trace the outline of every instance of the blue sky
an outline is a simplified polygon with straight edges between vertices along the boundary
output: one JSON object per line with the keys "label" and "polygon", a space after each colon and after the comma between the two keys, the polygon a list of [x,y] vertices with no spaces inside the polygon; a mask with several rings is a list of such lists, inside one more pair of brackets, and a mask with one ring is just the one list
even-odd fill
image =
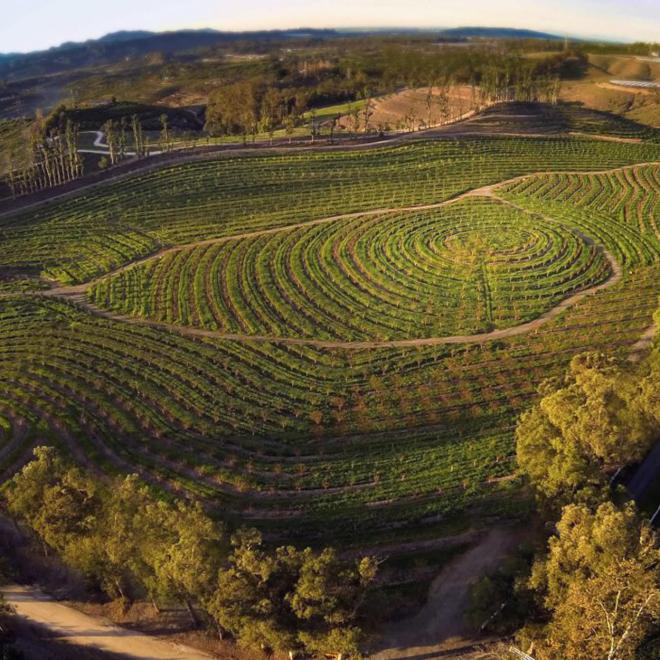
{"label": "blue sky", "polygon": [[168,30],[182,28],[212,27],[227,30],[238,30],[299,27],[407,26],[412,27],[451,27],[465,25],[508,26],[550,31],[555,33],[625,40],[660,40],[660,0],[491,0],[242,0],[238,2],[225,0],[2,0],[2,21],[0,25],[0,52],[25,51],[45,48],[67,41],[80,41],[122,29]]}

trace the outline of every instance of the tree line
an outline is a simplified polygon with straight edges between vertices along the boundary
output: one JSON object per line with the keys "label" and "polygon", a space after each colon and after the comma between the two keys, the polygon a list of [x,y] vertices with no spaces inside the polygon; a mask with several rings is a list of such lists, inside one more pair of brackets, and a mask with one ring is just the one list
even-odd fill
{"label": "tree line", "polygon": [[[454,85],[467,84],[472,87],[472,109],[498,101],[538,102],[557,103],[561,76],[567,62],[582,61],[579,53],[561,53],[539,60],[526,58],[515,52],[484,49],[456,50],[439,48],[437,53],[421,50],[386,47],[377,53],[357,60],[355,55],[327,61],[313,80],[299,80],[291,76],[287,68],[224,84],[215,89],[210,96],[207,108],[205,130],[212,135],[242,135],[244,140],[259,133],[267,133],[272,138],[275,129],[283,129],[290,137],[295,127],[301,123],[306,113],[312,139],[319,133],[315,112],[318,105],[318,88],[327,88],[330,83],[337,88],[335,96],[349,102],[363,101],[361,105],[350,106],[345,113],[353,133],[385,129],[369,125],[373,111],[371,99],[376,95],[397,90],[403,85],[414,88],[423,87],[436,90],[436,103],[448,112],[449,91]],[[332,137],[339,117],[330,117],[326,119]]]}
{"label": "tree line", "polygon": [[[339,115],[318,120],[316,113],[318,106],[333,101],[355,102],[345,113],[351,133],[387,130],[386,126],[373,126],[370,120],[373,110],[372,97],[399,89],[403,86],[436,89],[435,97],[427,100],[429,118],[431,100],[438,106],[441,115],[449,117],[449,91],[454,85],[465,84],[472,87],[471,110],[498,101],[557,102],[561,78],[569,68],[578,69],[586,63],[586,57],[580,50],[572,50],[537,59],[524,57],[524,53],[511,44],[498,47],[452,48],[426,44],[408,46],[380,44],[378,48],[362,50],[352,42],[350,47],[319,55],[316,59],[305,53],[304,60],[292,55],[268,60],[263,71],[228,81],[212,91],[207,105],[205,130],[211,135],[242,135],[244,142],[260,133],[268,134],[272,141],[275,130],[282,129],[290,140],[297,126],[307,122],[312,141],[319,135],[322,123],[329,127],[331,142],[338,127]],[[66,183],[84,174],[84,161],[77,150],[80,127],[61,104],[45,118],[40,112],[25,134],[20,155],[11,150],[5,157],[6,180],[13,197]],[[124,117],[108,119],[101,127],[105,135],[109,153],[98,161],[101,169],[118,163],[129,155],[140,157],[150,155],[139,114]],[[168,152],[173,146],[168,116],[162,114],[158,149]],[[403,124],[410,126],[420,125],[421,117],[412,116],[412,109]]]}
{"label": "tree line", "polygon": [[[497,572],[481,580],[472,591],[471,619],[492,632],[512,634],[528,656],[538,660],[561,658],[623,660],[655,657],[660,620],[659,537],[646,517],[616,481],[622,467],[640,462],[660,438],[660,348],[658,344],[648,358],[634,367],[602,354],[588,353],[573,358],[563,381],[546,381],[540,386],[541,400],[520,417],[516,432],[517,461],[535,496],[541,530],[553,530],[549,537],[542,532],[537,546],[506,562]],[[520,657],[520,651],[506,652],[505,657]]]}
{"label": "tree line", "polygon": [[[37,111],[35,118],[23,132],[22,143],[11,147],[5,155],[5,179],[13,197],[57,186],[82,176],[84,172],[84,162],[79,150],[80,125],[71,119],[66,106],[60,105],[47,116]],[[149,148],[140,116],[134,113],[130,116],[106,120],[101,127],[108,147],[108,155],[101,158],[99,162],[100,170],[116,164],[130,156],[141,158],[149,155]],[[172,133],[167,114],[163,113],[160,118],[161,129],[156,147],[163,151],[169,151],[172,147]]]}
{"label": "tree line", "polygon": [[44,554],[55,553],[67,565],[84,576],[91,587],[127,604],[138,598],[149,598],[156,607],[177,602],[187,609],[195,626],[207,621],[221,635],[230,634],[246,647],[296,656],[329,653],[339,657],[358,657],[363,637],[360,608],[378,567],[374,559],[367,556],[355,561],[342,561],[331,547],[318,551],[290,546],[268,547],[256,529],[240,529],[231,535],[226,526],[210,518],[199,502],[158,499],[134,474],[102,482],[95,475],[70,463],[53,447],[37,447],[33,459],[3,487],[4,510],[16,521],[32,530]]}
{"label": "tree line", "polygon": [[23,153],[19,159],[13,149],[8,150],[6,157],[6,178],[12,197],[60,185],[81,176],[84,168],[78,149],[79,126],[66,118],[55,123],[38,112],[35,119],[24,133],[24,143],[21,149]]}

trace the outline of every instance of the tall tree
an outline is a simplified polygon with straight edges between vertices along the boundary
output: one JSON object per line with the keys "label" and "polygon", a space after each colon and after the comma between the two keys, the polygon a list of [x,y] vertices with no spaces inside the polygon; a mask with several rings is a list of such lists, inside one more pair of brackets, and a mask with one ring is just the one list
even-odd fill
{"label": "tall tree", "polygon": [[68,465],[52,447],[37,447],[34,451],[34,459],[10,480],[4,490],[4,494],[9,512],[18,519],[25,521],[43,541],[45,551],[51,548],[67,557],[83,536],[90,533],[96,522],[96,515],[101,499],[100,486],[78,468]]}
{"label": "tall tree", "polygon": [[529,585],[543,595],[544,603],[550,614],[550,622],[536,641],[536,660],[552,660],[559,657],[582,659],[601,658],[621,660],[634,658],[636,649],[650,628],[660,623],[660,593],[657,568],[660,557],[657,534],[639,517],[632,504],[620,509],[608,501],[592,512],[586,505],[570,505],[565,508],[555,535],[550,539],[547,557],[535,563]]}
{"label": "tall tree", "polygon": [[160,502],[153,502],[148,504],[139,519],[148,544],[143,546],[143,554],[153,573],[153,577],[148,585],[152,594],[164,599],[178,601],[185,605],[194,624],[199,623],[193,604],[207,599],[211,593],[221,557],[222,528],[208,517],[199,503],[191,504],[180,502],[173,506]]}
{"label": "tall tree", "polygon": [[283,105],[283,100],[279,91],[273,87],[269,87],[266,91],[261,101],[260,116],[260,122],[262,130],[268,133],[270,142],[272,145],[274,130],[282,121]]}
{"label": "tall tree", "polygon": [[572,359],[564,382],[558,388],[557,383],[547,382],[542,385],[543,397],[539,403],[521,416],[516,432],[516,447],[518,462],[521,468],[530,478],[540,497],[556,507],[574,499],[580,490],[585,495],[605,484],[607,474],[626,464],[641,459],[648,450],[658,431],[658,424],[644,403],[644,383],[635,372],[623,368],[615,361],[597,353],[585,353]]}
{"label": "tall tree", "polygon": [[167,114],[163,113],[160,117],[161,127],[160,139],[161,145],[161,150],[165,151],[169,151],[171,147],[170,139],[170,135],[169,122]]}
{"label": "tall tree", "polygon": [[302,650],[317,653],[333,653],[339,656],[358,653],[361,634],[357,621],[357,613],[367,587],[376,574],[376,562],[370,558],[365,558],[355,564],[348,564],[339,560],[334,551],[329,548],[317,554],[308,548],[301,551],[289,546],[280,547],[271,552],[263,547],[260,535],[253,530],[242,530],[232,540],[234,548],[227,568],[219,572],[217,588],[208,603],[209,611],[220,625],[237,635],[239,642],[247,646],[292,654]]}

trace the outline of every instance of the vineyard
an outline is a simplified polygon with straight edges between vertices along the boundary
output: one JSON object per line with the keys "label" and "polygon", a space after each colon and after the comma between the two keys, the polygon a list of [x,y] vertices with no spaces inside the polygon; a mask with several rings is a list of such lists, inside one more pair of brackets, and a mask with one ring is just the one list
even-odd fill
{"label": "vineyard", "polygon": [[608,275],[608,266],[600,251],[560,226],[536,227],[532,216],[488,198],[473,197],[436,211],[371,216],[314,225],[176,251],[124,271],[95,285],[91,297],[98,305],[163,321],[237,333],[350,340],[408,338],[479,332],[534,318],[571,292],[599,282]]}
{"label": "vineyard", "polygon": [[[513,426],[543,378],[561,374],[572,355],[587,349],[627,352],[649,325],[660,294],[660,147],[651,143],[499,137],[414,142],[392,147],[224,157],[179,165],[109,183],[49,205],[0,218],[0,273],[6,273],[0,300],[0,469],[7,477],[36,444],[55,443],[83,463],[105,473],[136,471],[163,493],[195,493],[220,517],[252,522],[274,538],[351,539],[359,529],[361,541],[449,532],[496,515],[514,515],[526,506],[513,473]],[[573,296],[573,303],[532,331],[492,341],[427,344],[424,339],[510,328],[543,315]],[[420,339],[419,345],[329,348],[311,343],[277,342],[277,337],[346,341]],[[207,336],[187,334],[189,327],[209,331]],[[40,292],[48,277],[55,288]]]}
{"label": "vineyard", "polygon": [[66,283],[81,283],[113,270],[131,260],[154,253],[161,248],[315,220],[338,214],[378,209],[438,203],[475,188],[536,171],[602,170],[640,162],[657,161],[659,148],[654,143],[611,143],[579,139],[477,139],[412,142],[393,147],[233,156],[230,151],[216,159],[181,164],[138,176],[132,176],[82,193],[66,201],[0,219],[0,236],[4,248],[0,257],[0,269],[39,270],[45,276]]}

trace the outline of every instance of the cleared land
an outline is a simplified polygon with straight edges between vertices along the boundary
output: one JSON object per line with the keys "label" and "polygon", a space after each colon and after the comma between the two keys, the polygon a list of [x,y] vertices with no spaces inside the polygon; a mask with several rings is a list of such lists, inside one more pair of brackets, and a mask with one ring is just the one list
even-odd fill
{"label": "cleared land", "polygon": [[[406,89],[374,99],[369,122],[371,126],[391,130],[418,129],[438,125],[452,118],[462,116],[475,106],[474,93],[469,85],[460,85],[447,88],[429,87]],[[352,125],[350,115],[343,115],[340,122],[348,128]],[[364,107],[363,102],[353,107]]]}
{"label": "cleared land", "polygon": [[[0,310],[0,466],[6,475],[24,460],[35,443],[54,442],[101,471],[139,470],[148,481],[167,491],[196,493],[222,516],[253,522],[274,537],[324,541],[351,540],[359,529],[361,543],[451,532],[474,521],[514,515],[526,507],[511,476],[514,417],[534,399],[539,380],[562,372],[571,356],[586,349],[628,350],[649,326],[659,291],[660,146],[651,142],[611,142],[584,139],[476,137],[418,141],[387,147],[222,158],[176,165],[93,188],[49,205],[2,218],[0,268],[7,274]],[[527,334],[476,344],[393,346],[352,350],[186,336],[180,332],[101,317],[70,300],[20,291],[14,273],[44,272],[61,286],[98,280],[90,294],[97,304],[187,327],[240,329],[247,334],[269,330],[301,337],[424,337],[433,333],[516,324],[516,314],[537,316],[576,291],[610,280],[612,271],[606,252],[620,265],[621,277]],[[515,179],[496,188],[498,198],[470,197],[434,209],[397,211],[315,222],[342,214],[442,203],[471,190]],[[147,257],[169,246],[175,248],[158,260]],[[132,260],[145,259],[133,267],[111,274]]]}
{"label": "cleared land", "polygon": [[660,62],[632,56],[602,55],[591,54],[584,77],[573,80],[562,81],[560,97],[563,101],[580,103],[591,109],[619,114],[627,119],[640,122],[656,128],[660,127],[660,95],[657,90],[650,90],[642,88],[626,88],[611,84],[613,80],[634,80],[654,82],[660,82]]}

